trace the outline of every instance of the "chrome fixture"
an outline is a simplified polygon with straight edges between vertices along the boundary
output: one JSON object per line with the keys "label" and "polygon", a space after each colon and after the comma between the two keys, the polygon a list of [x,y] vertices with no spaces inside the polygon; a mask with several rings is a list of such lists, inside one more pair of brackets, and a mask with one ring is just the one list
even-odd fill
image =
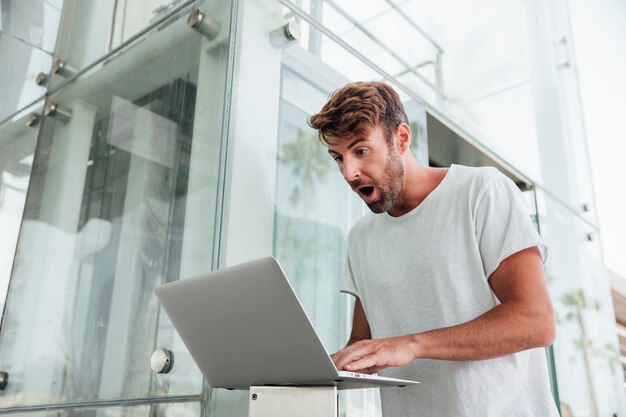
{"label": "chrome fixture", "polygon": [[270,40],[273,45],[277,48],[283,48],[293,43],[301,38],[301,32],[300,25],[295,21],[290,21],[285,24],[275,29],[270,32]]}
{"label": "chrome fixture", "polygon": [[57,59],[54,63],[52,69],[52,73],[59,75],[65,78],[69,78],[77,73],[76,72],[76,71],[68,66],[65,61],[61,60],[62,59]]}
{"label": "chrome fixture", "polygon": [[33,127],[37,125],[39,121],[40,117],[37,113],[30,113],[26,119],[26,126],[29,127]]}
{"label": "chrome fixture", "polygon": [[163,348],[159,348],[153,352],[150,363],[152,371],[156,373],[160,373],[167,374],[172,370],[174,362],[174,357],[173,352],[167,349]]}
{"label": "chrome fixture", "polygon": [[48,78],[47,74],[40,72],[36,77],[35,81],[37,86],[38,85],[40,86],[44,86],[47,84]]}
{"label": "chrome fixture", "polygon": [[219,32],[220,28],[220,24],[216,21],[207,16],[204,12],[199,9],[194,8],[191,12],[188,18],[187,23],[190,27],[196,30],[200,33],[205,36],[210,40],[215,38]]}
{"label": "chrome fixture", "polygon": [[59,105],[53,102],[49,102],[45,104],[44,113],[45,117],[52,117],[64,123],[68,123],[71,119],[72,115],[72,111]]}

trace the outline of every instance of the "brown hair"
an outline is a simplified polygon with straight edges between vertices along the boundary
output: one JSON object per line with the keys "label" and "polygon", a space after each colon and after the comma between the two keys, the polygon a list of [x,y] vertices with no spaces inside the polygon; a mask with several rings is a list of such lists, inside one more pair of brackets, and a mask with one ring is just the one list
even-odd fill
{"label": "brown hair", "polygon": [[308,122],[310,126],[318,131],[320,142],[327,146],[335,139],[339,139],[366,131],[375,126],[382,125],[388,143],[391,143],[394,132],[401,123],[408,123],[408,119],[399,96],[394,89],[384,83],[378,82],[356,82],[348,84],[332,93],[328,100],[319,113],[311,116]]}

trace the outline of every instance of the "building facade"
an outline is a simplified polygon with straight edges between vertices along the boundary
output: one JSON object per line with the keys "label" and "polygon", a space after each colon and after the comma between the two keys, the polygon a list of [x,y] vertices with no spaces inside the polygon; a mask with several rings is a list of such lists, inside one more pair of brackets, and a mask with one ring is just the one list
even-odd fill
{"label": "building facade", "polygon": [[[611,292],[602,257],[566,0],[545,3],[534,0],[484,1],[480,8],[470,1],[392,0],[206,0],[190,1],[2,0],[0,34],[0,154],[1,300],[6,300],[0,332],[0,369],[9,380],[0,393],[0,413],[40,416],[245,416],[248,393],[210,389],[152,293],[156,285],[270,254],[280,261],[328,351],[338,350],[348,338],[353,300],[338,293],[344,271],[347,231],[368,210],[345,184],[305,120],[321,108],[330,92],[352,80],[385,80],[399,90],[411,122],[414,154],[424,163],[443,167],[453,163],[496,166],[516,182],[529,201],[529,212],[550,249],[546,269],[558,327],[556,343],[546,351],[551,367],[553,394],[563,416],[626,416],[626,401]],[[341,393],[340,412],[346,416],[379,416],[380,410],[377,390]],[[150,367],[151,353],[160,347],[173,351],[176,361],[170,373],[154,373]]]}

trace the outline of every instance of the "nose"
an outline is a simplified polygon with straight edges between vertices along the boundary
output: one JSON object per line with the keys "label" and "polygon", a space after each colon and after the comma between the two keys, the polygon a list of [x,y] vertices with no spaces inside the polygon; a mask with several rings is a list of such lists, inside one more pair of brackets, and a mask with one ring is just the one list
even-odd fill
{"label": "nose", "polygon": [[360,177],[360,169],[358,161],[354,160],[350,158],[344,157],[342,172],[344,179],[348,182],[352,182]]}

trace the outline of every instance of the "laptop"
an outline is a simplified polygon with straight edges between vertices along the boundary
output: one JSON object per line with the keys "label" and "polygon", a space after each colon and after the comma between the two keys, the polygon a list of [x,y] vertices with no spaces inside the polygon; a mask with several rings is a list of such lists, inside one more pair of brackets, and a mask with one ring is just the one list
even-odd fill
{"label": "laptop", "polygon": [[267,257],[194,277],[157,286],[155,293],[191,355],[212,388],[248,389],[252,386],[335,386],[339,389],[350,389],[380,387],[402,387],[420,382],[337,370],[321,342],[277,260],[272,257]]}

